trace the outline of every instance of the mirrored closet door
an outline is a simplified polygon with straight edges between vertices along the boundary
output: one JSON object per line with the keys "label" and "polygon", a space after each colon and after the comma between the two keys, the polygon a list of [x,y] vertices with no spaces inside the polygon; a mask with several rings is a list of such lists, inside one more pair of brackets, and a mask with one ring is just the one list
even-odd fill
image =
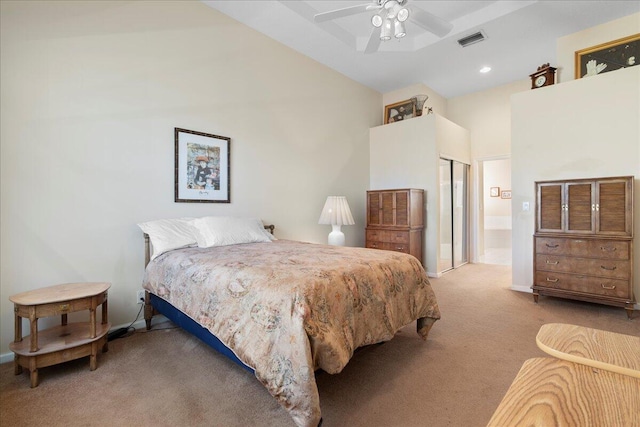
{"label": "mirrored closet door", "polygon": [[440,187],[440,253],[438,265],[439,273],[458,267],[468,262],[469,258],[468,242],[469,238],[468,219],[469,215],[468,188],[469,165],[452,160],[441,158],[439,167]]}

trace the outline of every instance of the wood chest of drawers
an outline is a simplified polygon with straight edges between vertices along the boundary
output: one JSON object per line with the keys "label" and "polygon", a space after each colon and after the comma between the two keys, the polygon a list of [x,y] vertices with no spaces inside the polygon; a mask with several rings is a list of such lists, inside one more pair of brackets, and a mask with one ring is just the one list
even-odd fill
{"label": "wood chest of drawers", "polygon": [[633,177],[616,177],[579,180],[540,182],[536,184],[537,195],[536,204],[536,233],[534,237],[534,273],[533,296],[537,303],[539,294],[580,300],[624,307],[631,319],[634,305],[633,286]]}
{"label": "wood chest of drawers", "polygon": [[376,190],[367,192],[367,210],[366,247],[371,248],[401,252],[413,255],[422,263],[423,230],[424,226],[423,215],[424,191],[419,189],[396,189],[392,190]]}
{"label": "wood chest of drawers", "polygon": [[626,307],[632,308],[632,264],[631,260],[632,240],[611,240],[584,238],[541,237],[535,236],[535,259],[534,298],[538,294],[570,297],[593,302],[607,302]]}

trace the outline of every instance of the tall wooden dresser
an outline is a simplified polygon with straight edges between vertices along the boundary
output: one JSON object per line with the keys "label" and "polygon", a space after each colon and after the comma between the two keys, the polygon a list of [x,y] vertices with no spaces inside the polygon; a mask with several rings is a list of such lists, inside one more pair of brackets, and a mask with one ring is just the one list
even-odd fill
{"label": "tall wooden dresser", "polygon": [[367,214],[366,237],[366,247],[407,253],[413,255],[422,263],[422,255],[424,219],[424,189],[391,189],[383,190],[367,191]]}
{"label": "tall wooden dresser", "polygon": [[540,294],[624,307],[631,319],[634,305],[633,287],[633,176],[536,182],[536,229],[534,237],[534,283],[532,287],[534,299],[537,303]]}

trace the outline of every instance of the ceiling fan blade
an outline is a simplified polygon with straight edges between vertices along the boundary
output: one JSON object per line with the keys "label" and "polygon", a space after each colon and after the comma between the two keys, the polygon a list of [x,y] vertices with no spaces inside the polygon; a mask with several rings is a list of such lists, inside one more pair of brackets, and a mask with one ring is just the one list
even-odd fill
{"label": "ceiling fan blade", "polygon": [[357,5],[331,11],[321,13],[314,15],[314,21],[317,23],[323,22],[364,12],[371,10],[375,8],[380,8],[375,5],[371,3]]}
{"label": "ceiling fan blade", "polygon": [[449,33],[453,28],[453,24],[447,21],[421,9],[417,7],[412,7],[410,10],[410,14],[409,19],[426,30],[440,37],[443,37]]}
{"label": "ceiling fan blade", "polygon": [[374,28],[372,32],[365,48],[364,53],[367,54],[373,53],[377,51],[379,47],[381,42],[380,35],[381,29],[379,28]]}

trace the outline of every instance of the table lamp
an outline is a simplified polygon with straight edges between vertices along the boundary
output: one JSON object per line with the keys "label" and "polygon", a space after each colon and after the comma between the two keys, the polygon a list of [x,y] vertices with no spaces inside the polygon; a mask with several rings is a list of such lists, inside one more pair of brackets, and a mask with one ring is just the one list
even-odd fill
{"label": "table lamp", "polygon": [[345,242],[345,236],[341,229],[341,225],[351,225],[355,224],[347,201],[345,196],[329,196],[326,201],[319,220],[319,224],[332,225],[332,230],[328,237],[328,245],[344,246]]}

